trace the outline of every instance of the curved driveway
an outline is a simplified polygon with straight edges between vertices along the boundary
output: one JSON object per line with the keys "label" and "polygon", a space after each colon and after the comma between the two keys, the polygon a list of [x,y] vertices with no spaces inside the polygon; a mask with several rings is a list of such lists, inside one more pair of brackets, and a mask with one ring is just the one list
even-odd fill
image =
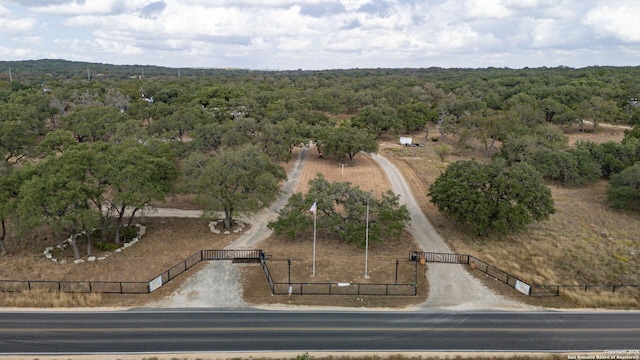
{"label": "curved driveway", "polygon": [[[473,277],[472,277],[461,265],[429,263],[427,275],[430,286],[429,299],[421,306],[430,308],[437,307],[446,307],[460,309],[487,309],[506,308],[511,309],[528,308],[528,306],[499,297]],[[411,224],[409,230],[422,251],[451,253],[451,251],[434,229],[419,207],[409,187],[401,173],[387,158],[377,154],[372,154],[372,158],[385,172],[391,183],[393,192],[400,195],[400,203],[406,205],[411,215]]]}

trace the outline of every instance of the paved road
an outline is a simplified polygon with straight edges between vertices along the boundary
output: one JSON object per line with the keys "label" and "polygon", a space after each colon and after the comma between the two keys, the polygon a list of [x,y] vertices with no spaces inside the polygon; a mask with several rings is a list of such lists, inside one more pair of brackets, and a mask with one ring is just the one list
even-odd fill
{"label": "paved road", "polygon": [[176,311],[61,312],[18,312],[0,313],[0,355],[16,354],[41,355],[154,353],[196,353],[250,351],[371,351],[511,351],[515,352],[564,351],[586,352],[621,349],[638,350],[640,342],[640,312],[587,313],[571,312],[537,312],[533,313],[489,312],[295,312],[240,310],[234,311],[184,310]]}

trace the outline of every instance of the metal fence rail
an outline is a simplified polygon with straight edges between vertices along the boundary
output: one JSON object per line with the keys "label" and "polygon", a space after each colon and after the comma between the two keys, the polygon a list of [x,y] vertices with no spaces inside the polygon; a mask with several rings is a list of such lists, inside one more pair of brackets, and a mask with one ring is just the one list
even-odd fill
{"label": "metal fence rail", "polygon": [[0,280],[0,292],[15,292],[35,290],[39,290],[53,292],[76,293],[98,293],[121,294],[142,294],[151,292],[151,283],[157,280],[161,280],[160,284],[165,284],[193,267],[204,260],[219,260],[252,259],[258,260],[263,255],[262,250],[202,250],[195,253],[148,281],[137,282],[135,281],[88,281],[46,280]]}
{"label": "metal fence rail", "polygon": [[265,254],[261,253],[260,256],[260,260],[261,266],[265,275],[269,286],[271,290],[272,294],[275,294],[274,290],[275,288],[274,282],[271,275],[267,265],[266,262],[266,258]]}
{"label": "metal fence rail", "polygon": [[148,293],[148,282],[85,281],[60,281],[38,280],[0,280],[0,292],[42,291],[51,292],[76,293],[98,293],[121,294],[141,294]]}
{"label": "metal fence rail", "polygon": [[[423,258],[426,262],[439,263],[462,264],[469,264],[474,268],[499,281],[530,296],[542,297],[547,296],[558,296],[562,295],[562,290],[566,291],[570,290],[579,291],[601,293],[613,293],[635,295],[640,294],[640,284],[598,284],[576,285],[531,285],[513,275],[471,255],[463,254],[424,252],[412,251],[409,256],[411,261],[418,261]],[[528,293],[523,291],[528,289]]]}
{"label": "metal fence rail", "polygon": [[262,254],[262,250],[245,249],[239,250],[202,250],[202,260],[232,260],[241,259],[245,260],[249,259],[254,260],[259,260]]}
{"label": "metal fence rail", "polygon": [[468,264],[469,262],[470,255],[462,254],[446,253],[426,252],[422,252],[414,251],[410,253],[410,260],[417,261],[422,258],[427,262],[443,263],[462,264]]}
{"label": "metal fence rail", "polygon": [[608,284],[604,285],[596,284],[581,285],[563,284],[559,284],[557,285],[546,285],[532,286],[532,296],[560,296],[563,292],[570,291],[578,292],[609,293],[613,293],[627,295],[633,295],[637,296],[640,295],[640,285],[634,284]]}
{"label": "metal fence rail", "polygon": [[293,295],[321,295],[325,296],[336,295],[383,296],[417,296],[417,284],[376,284],[354,283],[347,284],[333,283],[301,283],[297,282],[287,283],[273,282],[273,295],[287,295],[291,286]]}
{"label": "metal fence rail", "polygon": [[513,288],[523,292],[522,288],[518,289],[518,283],[528,290],[524,293],[527,295],[532,296],[531,289],[531,285],[522,280],[515,276],[510,274],[487,263],[475,257],[469,255],[469,264],[474,264],[476,270],[483,271],[487,275],[491,276],[495,279]]}

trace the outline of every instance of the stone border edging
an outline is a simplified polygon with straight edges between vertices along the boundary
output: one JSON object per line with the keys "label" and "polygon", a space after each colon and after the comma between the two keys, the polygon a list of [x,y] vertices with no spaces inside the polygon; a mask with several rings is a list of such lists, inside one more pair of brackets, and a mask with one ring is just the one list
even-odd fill
{"label": "stone border edging", "polygon": [[[53,257],[51,251],[55,250],[56,248],[64,250],[69,245],[73,242],[71,236],[59,244],[54,247],[46,247],[43,253],[44,256],[54,262],[62,264],[68,263],[66,259],[59,260]],[[114,253],[119,253],[138,242],[138,241],[146,232],[146,226],[139,224],[132,225],[138,227],[138,235],[128,242],[124,242],[122,246],[114,251]],[[88,256],[86,260],[84,259],[74,259],[73,262],[74,264],[106,260],[111,254],[110,252],[104,256],[99,257],[93,256]],[[79,235],[85,235],[87,231],[82,231]]]}

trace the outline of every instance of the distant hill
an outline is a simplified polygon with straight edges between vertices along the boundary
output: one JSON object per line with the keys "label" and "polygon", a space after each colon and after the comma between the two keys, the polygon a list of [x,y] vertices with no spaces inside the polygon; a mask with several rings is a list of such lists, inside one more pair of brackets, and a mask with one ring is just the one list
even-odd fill
{"label": "distant hill", "polygon": [[114,78],[143,77],[180,76],[196,76],[245,73],[250,70],[238,69],[187,68],[174,68],[146,65],[118,65],[71,61],[59,59],[43,59],[39,60],[9,61],[0,61],[0,80],[9,80],[9,69],[13,80],[28,81],[45,81],[49,79]]}

